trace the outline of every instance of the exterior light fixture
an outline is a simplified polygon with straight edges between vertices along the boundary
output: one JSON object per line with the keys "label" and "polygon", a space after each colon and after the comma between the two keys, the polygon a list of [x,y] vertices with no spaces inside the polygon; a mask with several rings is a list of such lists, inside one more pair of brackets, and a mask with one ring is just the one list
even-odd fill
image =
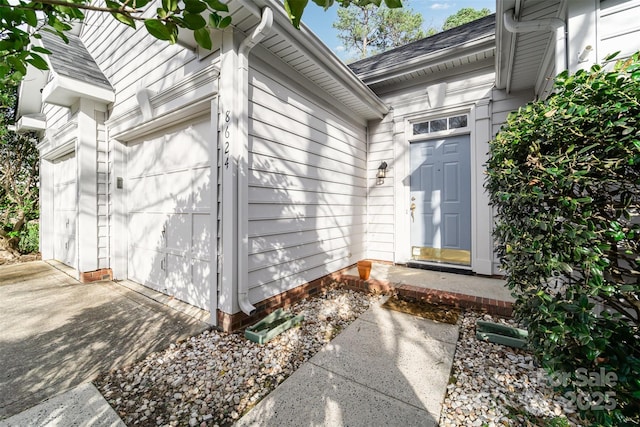
{"label": "exterior light fixture", "polygon": [[581,63],[586,62],[589,60],[589,56],[593,48],[591,45],[587,45],[578,56],[578,62]]}
{"label": "exterior light fixture", "polygon": [[376,175],[377,180],[375,184],[380,185],[384,184],[384,180],[386,177],[386,173],[388,166],[388,164],[384,161],[383,161],[378,168],[378,171]]}

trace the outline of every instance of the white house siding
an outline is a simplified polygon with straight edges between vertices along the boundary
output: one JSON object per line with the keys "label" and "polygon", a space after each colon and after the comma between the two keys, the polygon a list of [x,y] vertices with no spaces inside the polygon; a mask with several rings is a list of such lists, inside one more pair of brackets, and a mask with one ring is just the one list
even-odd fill
{"label": "white house siding", "polygon": [[46,131],[45,137],[50,136],[70,119],[70,108],[64,107],[48,104],[43,104],[43,113],[45,114],[47,126]]}
{"label": "white house siding", "polygon": [[[88,13],[81,35],[81,39],[115,90],[117,99],[110,108],[110,121],[138,107],[138,102],[135,96],[139,88],[146,88],[153,95],[171,87],[188,75],[211,65],[212,56],[200,60],[198,54],[180,45],[172,45],[165,41],[158,40],[150,36],[142,24],[136,30],[121,24],[108,14],[98,13]],[[214,36],[214,46],[220,44]],[[152,6],[149,11],[155,10]],[[214,54],[218,49],[214,48]]]}
{"label": "white house siding", "polygon": [[[484,112],[488,106],[495,77],[493,58],[449,70],[446,75],[434,75],[404,82],[395,86],[386,85],[378,90],[383,101],[394,109],[383,121],[369,123],[369,152],[367,175],[369,179],[368,257],[401,263],[410,261],[410,241],[409,142],[412,122],[465,113],[469,114],[469,132],[472,136],[472,192],[482,191],[481,169],[490,132],[490,118],[484,113],[483,117],[476,117],[477,106],[482,103]],[[488,212],[474,213],[476,234],[472,237],[474,249],[481,240],[483,253],[491,250],[486,234],[486,227],[478,224],[479,218],[489,218],[489,208],[477,203],[473,205]],[[428,99],[427,87],[446,82],[445,96],[441,105],[435,105],[436,99]],[[388,165],[387,176],[382,184],[377,182],[376,174],[382,161],[386,161]],[[482,274],[490,274],[490,261],[487,266],[481,267]],[[481,139],[474,139],[478,135]]]}
{"label": "white house siding", "polygon": [[599,37],[598,56],[600,61],[608,55],[618,51],[620,51],[618,58],[624,58],[629,56],[640,49],[640,42],[638,39],[638,34],[640,30],[640,0],[608,0],[604,1],[600,1],[600,6],[599,21],[597,33]]}
{"label": "white house siding", "polygon": [[250,59],[249,156],[249,248],[248,270],[249,300],[254,303],[318,278],[351,264],[364,257],[366,198],[365,159],[366,126],[338,113],[335,106],[315,94],[310,83],[304,84],[283,64],[276,64],[274,57],[266,56],[271,65],[255,56]]}
{"label": "white house siding", "polygon": [[[394,195],[395,173],[396,169],[394,162],[395,156],[393,112],[390,112],[383,120],[369,123],[367,170],[368,206],[367,222],[369,231],[367,235],[367,258],[390,261],[394,261],[395,227],[395,214],[394,210],[395,202]],[[380,164],[384,161],[388,166],[384,182],[379,182],[376,177]]]}
{"label": "white house siding", "polygon": [[534,98],[533,91],[529,90],[514,92],[509,94],[504,90],[494,89],[492,93],[492,130],[491,134],[493,138],[500,130],[503,125],[506,121],[509,114],[518,110],[520,107],[525,105]]}

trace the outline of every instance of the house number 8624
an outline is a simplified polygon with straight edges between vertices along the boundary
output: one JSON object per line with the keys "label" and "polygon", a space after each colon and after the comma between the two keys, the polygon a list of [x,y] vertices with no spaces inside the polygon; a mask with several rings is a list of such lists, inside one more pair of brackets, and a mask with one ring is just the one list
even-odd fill
{"label": "house number 8624", "polygon": [[225,113],[224,137],[224,164],[226,169],[230,168],[229,167],[229,160],[230,144],[229,140],[230,134],[229,127],[229,123],[231,119],[229,109]]}

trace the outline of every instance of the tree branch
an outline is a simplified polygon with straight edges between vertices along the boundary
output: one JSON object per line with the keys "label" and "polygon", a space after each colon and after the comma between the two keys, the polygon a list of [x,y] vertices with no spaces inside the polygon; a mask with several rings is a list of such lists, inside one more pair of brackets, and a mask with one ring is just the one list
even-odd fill
{"label": "tree branch", "polygon": [[[40,0],[33,4],[42,4],[54,6],[60,6],[85,10],[112,13],[120,13],[137,20],[143,20],[146,19],[132,14],[139,14],[143,13],[143,10],[127,8],[124,4],[122,8],[112,8],[89,5],[87,4],[75,3],[62,0]],[[17,6],[6,4],[0,4],[0,8],[18,9],[27,10],[41,11],[41,9],[27,6]]]}

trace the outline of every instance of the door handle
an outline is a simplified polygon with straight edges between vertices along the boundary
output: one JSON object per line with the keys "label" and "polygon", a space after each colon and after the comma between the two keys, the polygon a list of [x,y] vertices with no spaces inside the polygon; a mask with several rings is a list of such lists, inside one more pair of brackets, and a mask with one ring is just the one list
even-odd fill
{"label": "door handle", "polygon": [[[410,206],[411,214],[411,218],[413,223],[415,220],[414,213],[416,208],[416,204],[412,202]],[[412,200],[414,199],[413,197]]]}

